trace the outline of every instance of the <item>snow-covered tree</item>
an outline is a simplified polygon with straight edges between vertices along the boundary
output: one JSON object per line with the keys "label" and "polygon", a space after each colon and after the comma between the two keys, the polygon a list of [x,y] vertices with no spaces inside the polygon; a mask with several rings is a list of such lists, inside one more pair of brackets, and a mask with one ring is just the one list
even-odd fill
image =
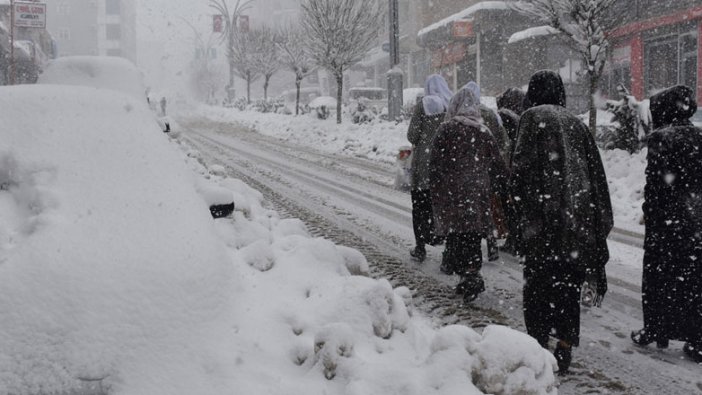
{"label": "snow-covered tree", "polygon": [[230,61],[233,66],[232,72],[237,76],[245,81],[247,86],[247,103],[251,104],[251,84],[261,77],[260,63],[258,59],[258,46],[260,42],[259,34],[256,30],[248,32],[236,32],[231,50],[232,56]]}
{"label": "snow-covered tree", "polygon": [[290,25],[280,29],[278,34],[279,38],[278,45],[281,62],[283,66],[295,74],[296,98],[295,115],[299,114],[300,91],[302,80],[314,69],[314,62],[305,49],[304,40],[304,34],[301,28]]}
{"label": "snow-covered tree", "polygon": [[254,0],[247,0],[242,2],[242,0],[237,0],[234,7],[230,8],[227,0],[209,0],[211,8],[217,11],[222,17],[224,24],[222,34],[222,40],[226,41],[227,49],[227,55],[229,66],[229,82],[226,90],[229,92],[234,88],[234,78],[237,73],[235,69],[236,67],[235,63],[236,61],[233,50],[237,34],[237,22],[242,12],[250,8]]}
{"label": "snow-covered tree", "polygon": [[548,24],[559,32],[567,41],[571,48],[578,53],[585,63],[589,89],[589,127],[594,136],[596,131],[597,113],[595,103],[595,94],[605,66],[609,43],[605,34],[606,29],[605,25],[609,22],[606,13],[610,7],[617,0],[522,0],[514,5],[518,11]]}
{"label": "snow-covered tree", "polygon": [[281,67],[280,59],[276,43],[279,39],[277,34],[267,27],[262,27],[252,31],[251,34],[256,43],[256,49],[254,53],[255,62],[258,64],[258,69],[264,80],[264,99],[267,99],[267,95],[270,79]]}
{"label": "snow-covered tree", "polygon": [[343,88],[343,72],[362,59],[377,41],[385,13],[378,0],[305,0],[302,4],[302,14],[301,21],[305,35],[306,44],[311,58],[320,66],[330,71],[336,80],[337,84],[337,123],[341,123],[341,108]]}

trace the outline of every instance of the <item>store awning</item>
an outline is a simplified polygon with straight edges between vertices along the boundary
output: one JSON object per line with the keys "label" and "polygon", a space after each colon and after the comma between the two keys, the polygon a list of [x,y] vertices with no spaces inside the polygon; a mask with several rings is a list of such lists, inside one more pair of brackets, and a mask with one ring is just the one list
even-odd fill
{"label": "store awning", "polygon": [[500,10],[509,10],[508,2],[504,1],[483,1],[467,8],[459,12],[449,16],[422,29],[418,32],[417,41],[420,46],[426,46],[431,42],[435,41],[440,42],[452,37],[457,38],[465,38],[473,36],[473,27],[472,23],[473,15],[479,11]]}

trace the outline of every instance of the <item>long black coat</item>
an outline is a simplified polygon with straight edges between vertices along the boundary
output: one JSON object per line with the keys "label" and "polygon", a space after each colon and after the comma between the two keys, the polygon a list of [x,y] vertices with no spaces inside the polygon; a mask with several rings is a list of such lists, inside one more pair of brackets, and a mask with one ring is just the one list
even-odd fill
{"label": "long black coat", "polygon": [[432,147],[430,163],[430,186],[437,234],[443,236],[454,234],[476,233],[484,236],[493,229],[490,201],[493,192],[504,194],[506,188],[508,173],[499,151],[496,139],[485,126],[476,123],[470,126],[452,119],[442,124],[437,131]]}
{"label": "long black coat", "polygon": [[520,251],[528,258],[556,255],[556,259],[580,269],[603,267],[609,258],[606,239],[613,225],[613,219],[607,181],[599,152],[587,127],[564,107],[556,105],[540,105],[525,112],[521,118],[517,141],[512,160],[512,176],[510,180],[510,190],[517,218],[517,239]]}
{"label": "long black coat", "polygon": [[645,327],[661,336],[671,339],[697,342],[702,341],[702,130],[693,126],[688,119],[696,110],[692,90],[676,86],[651,98],[651,109],[656,130],[648,137],[648,165],[646,171],[645,202],[643,206],[646,226],[642,297]]}
{"label": "long black coat", "polygon": [[438,128],[444,119],[445,113],[433,115],[427,115],[421,101],[416,106],[408,128],[407,137],[408,141],[413,145],[412,161],[411,165],[412,173],[412,190],[429,190],[429,164],[431,144]]}

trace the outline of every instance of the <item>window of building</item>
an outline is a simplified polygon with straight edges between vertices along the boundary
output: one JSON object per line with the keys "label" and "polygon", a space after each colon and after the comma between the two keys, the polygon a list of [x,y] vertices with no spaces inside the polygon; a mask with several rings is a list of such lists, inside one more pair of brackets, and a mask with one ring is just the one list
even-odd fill
{"label": "window of building", "polygon": [[121,37],[121,26],[118,24],[107,24],[106,27],[106,39],[109,40],[119,40]]}
{"label": "window of building", "polygon": [[696,90],[697,82],[697,33],[693,32],[680,35],[673,35],[660,38],[647,42],[645,51],[646,59],[646,90],[648,95],[654,94],[659,91],[674,85],[682,84]]}
{"label": "window of building", "polygon": [[58,39],[61,40],[65,41],[70,40],[70,30],[67,28],[60,28],[58,31]]}
{"label": "window of building", "polygon": [[109,15],[119,15],[120,13],[120,0],[106,0],[106,14]]}
{"label": "window of building", "polygon": [[106,52],[107,56],[116,56],[118,57],[122,55],[122,52],[120,48],[112,48],[107,50]]}
{"label": "window of building", "polygon": [[58,3],[57,4],[57,14],[60,15],[69,15],[70,13],[70,6],[67,1],[62,1]]}

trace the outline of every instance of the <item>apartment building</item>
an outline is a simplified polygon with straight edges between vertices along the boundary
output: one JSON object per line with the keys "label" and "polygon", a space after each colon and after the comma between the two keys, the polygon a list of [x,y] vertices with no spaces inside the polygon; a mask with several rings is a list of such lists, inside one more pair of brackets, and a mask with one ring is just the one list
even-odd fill
{"label": "apartment building", "polygon": [[136,62],[136,0],[58,0],[48,4],[47,14],[49,22],[48,27],[56,39],[58,56],[85,55],[120,56]]}

